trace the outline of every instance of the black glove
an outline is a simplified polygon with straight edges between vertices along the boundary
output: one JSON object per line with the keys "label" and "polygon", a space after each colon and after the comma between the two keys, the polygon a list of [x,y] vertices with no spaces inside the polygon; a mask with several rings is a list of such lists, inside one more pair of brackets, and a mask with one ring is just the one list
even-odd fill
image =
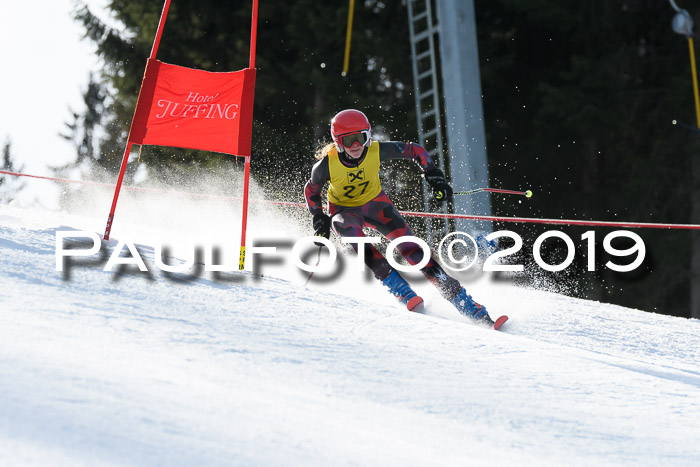
{"label": "black glove", "polygon": [[453,191],[449,184],[446,182],[444,174],[441,170],[436,168],[425,172],[424,175],[425,179],[432,189],[434,198],[440,202],[452,199]]}
{"label": "black glove", "polygon": [[[314,235],[328,239],[330,236],[331,218],[327,215],[323,213],[318,213],[313,216],[313,227],[315,231]],[[316,245],[321,246],[324,245],[319,242],[315,242]]]}

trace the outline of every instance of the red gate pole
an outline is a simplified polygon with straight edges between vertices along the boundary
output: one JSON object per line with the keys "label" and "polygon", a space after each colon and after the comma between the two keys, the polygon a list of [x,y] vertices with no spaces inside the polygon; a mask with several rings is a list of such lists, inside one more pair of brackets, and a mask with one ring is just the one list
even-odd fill
{"label": "red gate pole", "polygon": [[242,212],[242,222],[241,241],[239,261],[239,270],[244,270],[245,262],[245,258],[247,222],[248,201],[249,189],[250,158],[250,156],[246,156],[245,155],[244,178],[243,209]]}
{"label": "red gate pole", "polygon": [[[250,166],[250,155],[245,156],[244,177],[244,190],[243,197],[242,220],[241,242],[239,260],[239,270],[244,270],[245,264],[245,258],[247,222],[249,188]],[[257,32],[258,0],[253,0],[252,14],[250,51],[249,68],[255,69],[256,40]]]}
{"label": "red gate pole", "polygon": [[258,0],[253,0],[252,22],[251,27],[251,42],[250,51],[249,68],[255,68],[256,41],[257,31],[258,2]]}
{"label": "red gate pole", "polygon": [[[109,240],[113,220],[119,195],[132,145],[130,140],[131,128],[133,124],[133,116],[132,118],[126,147],[121,164],[120,170],[110,211],[107,222],[104,236],[104,240]],[[150,59],[155,59],[164,27],[171,0],[165,0],[153,46],[150,55]]]}

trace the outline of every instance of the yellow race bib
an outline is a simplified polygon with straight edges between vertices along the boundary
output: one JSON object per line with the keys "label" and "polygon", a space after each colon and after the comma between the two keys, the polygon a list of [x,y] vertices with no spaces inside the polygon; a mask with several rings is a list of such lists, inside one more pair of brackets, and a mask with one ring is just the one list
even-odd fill
{"label": "yellow race bib", "polygon": [[360,165],[355,167],[347,167],[341,162],[336,148],[332,148],[328,154],[330,178],[330,185],[328,189],[328,198],[331,203],[343,206],[361,206],[377,196],[382,190],[379,175],[380,162],[379,151],[379,143],[375,141],[370,144],[364,159]]}

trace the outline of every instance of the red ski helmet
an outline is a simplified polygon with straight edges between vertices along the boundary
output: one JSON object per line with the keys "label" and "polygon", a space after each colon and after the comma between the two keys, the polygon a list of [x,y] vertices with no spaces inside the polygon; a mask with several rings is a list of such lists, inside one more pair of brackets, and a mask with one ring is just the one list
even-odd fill
{"label": "red ski helmet", "polygon": [[343,151],[343,148],[350,148],[357,143],[363,146],[368,146],[371,141],[371,126],[368,119],[364,113],[358,110],[350,109],[342,111],[335,115],[331,121],[331,135],[339,150]]}

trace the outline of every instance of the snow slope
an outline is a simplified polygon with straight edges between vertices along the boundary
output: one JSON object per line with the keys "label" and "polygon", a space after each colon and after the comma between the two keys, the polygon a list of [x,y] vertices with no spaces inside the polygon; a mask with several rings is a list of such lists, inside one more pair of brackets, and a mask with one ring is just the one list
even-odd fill
{"label": "snow slope", "polygon": [[[427,298],[428,312],[423,315],[404,311],[375,284],[351,270],[334,279],[303,286],[307,276],[292,268],[268,266],[262,278],[248,271],[216,280],[206,274],[181,280],[152,269],[151,274],[103,272],[104,260],[74,264],[66,275],[55,270],[55,237],[57,229],[101,231],[103,219],[2,206],[0,216],[0,465],[645,465],[700,465],[700,323],[481,280],[468,288],[496,314],[507,311],[512,321],[503,334],[468,323],[424,284],[418,286]],[[151,240],[163,234],[154,227],[133,227],[121,206],[113,237],[137,240],[147,265],[154,265]],[[263,215],[253,215],[252,231],[301,236],[304,228],[289,220],[273,226]],[[206,212],[221,221],[213,205]]]}

